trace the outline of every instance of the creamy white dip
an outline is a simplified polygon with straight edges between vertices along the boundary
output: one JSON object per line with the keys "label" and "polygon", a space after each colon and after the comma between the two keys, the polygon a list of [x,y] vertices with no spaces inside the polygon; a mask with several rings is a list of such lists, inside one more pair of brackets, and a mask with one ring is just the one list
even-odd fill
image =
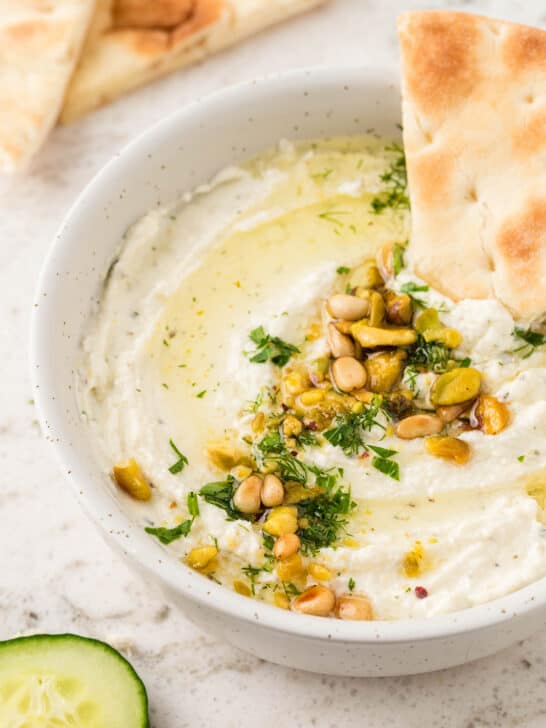
{"label": "creamy white dip", "polygon": [[[172,526],[187,517],[186,494],[224,476],[207,461],[205,444],[226,438],[237,441],[249,432],[251,417],[244,409],[279,374],[274,365],[250,363],[248,332],[261,324],[268,332],[301,346],[303,359],[315,359],[329,351],[323,334],[302,346],[311,323],[321,320],[321,304],[336,286],[338,266],[352,267],[388,241],[408,239],[409,213],[389,209],[377,216],[369,203],[382,188],[381,176],[392,157],[384,141],[366,137],[294,146],[287,143],[243,167],[229,169],[173,206],[150,212],[126,233],[85,341],[78,381],[81,403],[106,473],[120,460],[134,457],[154,487],[151,501],[133,507],[142,524]],[[546,355],[539,348],[525,359],[515,352],[514,322],[509,312],[496,300],[451,302],[432,290],[415,294],[427,304],[440,308],[442,321],[462,334],[458,357],[469,357],[483,375],[483,389],[509,405],[511,424],[494,437],[473,429],[459,435],[472,446],[472,459],[461,467],[426,454],[421,439],[403,441],[374,427],[369,441],[398,451],[399,483],[370,466],[369,459],[350,458],[328,443],[306,451],[304,457],[324,468],[340,465],[358,507],[337,547],[323,549],[313,560],[332,571],[331,588],[346,593],[349,580],[371,599],[376,619],[398,619],[447,612],[482,603],[516,590],[546,574],[546,533],[541,510],[525,488],[532,480],[540,491],[546,481]],[[241,567],[263,563],[261,533],[247,521],[227,521],[223,510],[200,500],[200,513],[187,537],[174,541],[169,549],[181,558],[193,548],[216,541],[224,560],[214,577],[228,585],[241,576]],[[400,564],[418,541],[425,555],[419,577],[409,578]],[[190,461],[181,473],[171,474],[168,468],[176,458],[168,442],[173,440]],[[425,409],[432,375],[423,374],[414,381]],[[416,277],[404,269],[390,285],[396,290]],[[428,598],[416,599],[414,586],[426,587]],[[257,585],[273,581],[274,574],[261,573]]]}

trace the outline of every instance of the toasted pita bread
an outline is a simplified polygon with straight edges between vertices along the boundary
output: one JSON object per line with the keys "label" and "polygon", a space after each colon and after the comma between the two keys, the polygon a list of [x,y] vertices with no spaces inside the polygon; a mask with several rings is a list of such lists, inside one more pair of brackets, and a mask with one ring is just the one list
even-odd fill
{"label": "toasted pita bread", "polygon": [[398,23],[402,56],[404,137],[412,213],[412,233],[409,254],[418,275],[453,299],[497,297],[517,318],[540,322],[546,315],[546,31],[469,14],[437,11],[404,13]]}
{"label": "toasted pita bread", "polygon": [[57,118],[68,81],[77,61],[80,50],[94,7],[94,0],[3,0],[0,10],[0,171],[12,171],[24,167],[43,142]]}
{"label": "toasted pita bread", "polygon": [[153,0],[99,0],[97,11],[80,61],[69,88],[61,117],[62,123],[67,123],[129,91],[174,70],[193,63],[238,41],[272,24],[320,4],[326,0]]}

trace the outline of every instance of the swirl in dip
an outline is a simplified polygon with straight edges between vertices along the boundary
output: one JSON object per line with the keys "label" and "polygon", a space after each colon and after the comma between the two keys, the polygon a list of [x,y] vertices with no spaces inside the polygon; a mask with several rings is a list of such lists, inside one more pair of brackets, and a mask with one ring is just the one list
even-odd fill
{"label": "swirl in dip", "polygon": [[79,381],[81,404],[106,471],[132,498],[136,518],[175,555],[205,575],[245,595],[305,613],[349,619],[400,619],[450,612],[500,597],[546,575],[546,400],[546,354],[542,335],[517,322],[497,300],[449,301],[411,274],[408,204],[403,153],[398,145],[371,136],[293,145],[286,142],[239,168],[229,168],[176,204],[150,212],[128,231],[106,280],[97,311],[85,339]]}

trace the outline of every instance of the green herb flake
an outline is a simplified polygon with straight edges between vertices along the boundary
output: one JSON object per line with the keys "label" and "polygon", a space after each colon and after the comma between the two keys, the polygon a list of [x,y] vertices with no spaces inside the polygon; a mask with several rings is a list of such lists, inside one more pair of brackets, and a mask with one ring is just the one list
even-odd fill
{"label": "green herb flake", "polygon": [[401,480],[400,479],[399,464],[392,460],[383,458],[379,456],[375,456],[372,460],[372,466],[379,471],[397,481]]}
{"label": "green herb flake", "polygon": [[194,518],[200,515],[197,493],[193,492],[188,493],[187,499],[187,503],[189,514]]}
{"label": "green herb flake", "polygon": [[207,392],[207,390],[203,390],[196,394],[196,397],[202,399],[205,395]]}
{"label": "green herb flake", "polygon": [[187,536],[190,532],[193,521],[193,519],[189,519],[172,528],[156,527],[146,527],[145,531],[149,534],[157,537],[160,542],[167,545],[183,536]]}
{"label": "green herb flake", "polygon": [[344,266],[340,266],[336,269],[336,273],[339,275],[342,275],[350,273],[351,268]]}
{"label": "green herb flake", "polygon": [[381,411],[386,414],[379,397],[374,397],[370,405],[364,407],[362,413],[344,413],[337,416],[334,421],[334,427],[324,432],[323,435],[332,445],[340,447],[346,456],[353,456],[366,449],[366,445],[363,436],[364,431],[370,431],[375,426],[385,429],[384,425],[377,419]]}
{"label": "green herb flake", "polygon": [[228,475],[227,480],[207,483],[200,489],[199,494],[206,502],[215,506],[225,511],[229,520],[235,520],[240,519],[249,520],[253,520],[253,516],[244,514],[233,506],[232,499],[238,483],[232,475]]}
{"label": "green herb flake", "polygon": [[178,460],[172,465],[168,469],[171,474],[175,474],[180,473],[189,462],[187,458],[177,447],[172,439],[170,439],[169,444],[171,448],[178,457]]}
{"label": "green herb flake", "polygon": [[293,354],[300,352],[299,348],[287,342],[276,336],[269,336],[262,325],[251,331],[249,335],[250,340],[256,345],[256,349],[252,354],[250,361],[254,363],[263,363],[270,361],[278,367],[282,367],[289,361]]}
{"label": "green herb flake", "polygon": [[343,228],[344,224],[343,221],[340,220],[339,217],[350,214],[349,211],[341,210],[331,209],[317,215],[321,219],[338,226]]}
{"label": "green herb flake", "polygon": [[472,362],[471,358],[470,357],[466,357],[464,358],[458,362],[458,366],[461,368],[467,368],[471,366]]}
{"label": "green herb flake", "polygon": [[351,576],[348,581],[348,588],[350,592],[353,592],[356,585],[355,581]]}
{"label": "green herb flake", "polygon": [[518,462],[523,463],[525,459],[525,455],[521,455],[517,457]]}
{"label": "green herb flake", "polygon": [[320,549],[332,546],[336,543],[340,535],[344,531],[348,521],[347,517],[357,505],[351,499],[350,490],[340,487],[328,490],[317,496],[297,504],[298,516],[306,525],[297,531],[300,538],[302,551],[306,555],[315,555]]}
{"label": "green herb flake", "polygon": [[513,330],[512,334],[515,338],[520,340],[524,343],[513,350],[514,353],[518,353],[524,359],[529,357],[532,355],[536,348],[546,345],[546,336],[538,332],[535,332],[529,329],[525,330],[517,327]]}
{"label": "green herb flake", "polygon": [[405,247],[399,244],[400,243],[395,243],[393,247],[393,271],[396,277],[404,267],[404,253]]}
{"label": "green herb flake", "polygon": [[410,201],[407,192],[407,178],[405,154],[403,148],[396,143],[386,147],[386,151],[391,151],[395,153],[396,157],[390,164],[387,170],[380,176],[380,180],[384,183],[384,190],[372,200],[371,205],[372,212],[375,214],[381,214],[387,209],[410,209]]}

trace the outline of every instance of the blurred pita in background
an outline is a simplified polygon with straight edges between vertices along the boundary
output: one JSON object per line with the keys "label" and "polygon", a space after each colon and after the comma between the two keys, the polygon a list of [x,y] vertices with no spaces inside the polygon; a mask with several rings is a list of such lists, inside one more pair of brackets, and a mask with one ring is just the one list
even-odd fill
{"label": "blurred pita in background", "polygon": [[67,123],[131,90],[179,68],[194,63],[263,29],[296,14],[322,4],[326,0],[153,0],[98,0],[96,13],[78,65],[69,87],[60,120]]}
{"label": "blurred pita in background", "polygon": [[0,6],[0,171],[11,172],[24,168],[44,141],[57,119],[68,82],[76,64],[94,6],[94,0],[3,0]]}
{"label": "blurred pita in background", "polygon": [[415,11],[400,16],[398,23],[402,60],[403,130],[411,205],[412,231],[409,252],[415,270],[424,280],[453,299],[496,297],[518,318],[541,324],[546,315],[546,30],[464,13],[440,11]]}

